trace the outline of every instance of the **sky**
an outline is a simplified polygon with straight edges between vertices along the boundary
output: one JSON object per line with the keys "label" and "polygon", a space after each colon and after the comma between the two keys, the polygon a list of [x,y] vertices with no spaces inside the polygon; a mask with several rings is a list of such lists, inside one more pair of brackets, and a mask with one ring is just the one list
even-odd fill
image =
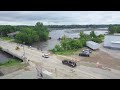
{"label": "sky", "polygon": [[77,24],[81,25],[98,24],[120,24],[120,11],[0,11],[0,25],[35,25],[37,21],[38,22],[42,22],[45,25],[73,25]]}

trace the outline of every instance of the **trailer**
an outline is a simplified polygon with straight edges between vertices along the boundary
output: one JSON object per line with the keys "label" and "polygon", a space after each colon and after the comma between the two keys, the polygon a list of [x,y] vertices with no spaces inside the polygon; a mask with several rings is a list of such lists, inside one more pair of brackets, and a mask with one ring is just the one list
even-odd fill
{"label": "trailer", "polygon": [[87,41],[86,44],[86,46],[92,49],[92,50],[96,50],[100,48],[100,44],[97,43],[92,41]]}

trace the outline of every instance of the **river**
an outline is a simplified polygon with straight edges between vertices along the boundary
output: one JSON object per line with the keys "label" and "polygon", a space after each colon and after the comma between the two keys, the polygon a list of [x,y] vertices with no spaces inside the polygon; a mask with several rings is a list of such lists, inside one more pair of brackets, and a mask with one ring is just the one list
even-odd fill
{"label": "river", "polygon": [[90,34],[91,31],[94,30],[96,34],[96,35],[105,34],[108,32],[107,29],[91,29],[81,28],[78,28],[74,29],[63,29],[57,30],[59,29],[53,30],[51,30],[49,34],[49,36],[52,38],[50,40],[43,42],[37,42],[31,45],[34,47],[42,49],[43,51],[47,51],[48,50],[53,49],[56,44],[60,44],[60,41],[56,39],[60,38],[65,35],[69,38],[79,38],[80,36],[79,35],[80,31],[84,31],[85,34]]}
{"label": "river", "polygon": [[8,59],[12,58],[12,56],[4,52],[1,52],[0,50],[0,63],[4,63],[8,61]]}

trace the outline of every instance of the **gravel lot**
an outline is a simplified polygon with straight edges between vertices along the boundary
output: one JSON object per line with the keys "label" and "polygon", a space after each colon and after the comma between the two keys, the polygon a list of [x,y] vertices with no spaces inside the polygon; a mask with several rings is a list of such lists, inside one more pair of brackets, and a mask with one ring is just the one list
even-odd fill
{"label": "gravel lot", "polygon": [[77,62],[80,66],[80,64],[83,65],[92,67],[96,67],[96,63],[98,62],[104,66],[105,67],[111,68],[115,69],[120,70],[120,51],[119,50],[115,50],[107,49],[102,47],[102,48],[99,49],[101,50],[93,51],[92,54],[91,53],[90,57],[86,57],[78,56],[80,51],[74,53],[76,54],[69,56],[58,56],[58,58],[62,59],[66,59],[77,60]]}

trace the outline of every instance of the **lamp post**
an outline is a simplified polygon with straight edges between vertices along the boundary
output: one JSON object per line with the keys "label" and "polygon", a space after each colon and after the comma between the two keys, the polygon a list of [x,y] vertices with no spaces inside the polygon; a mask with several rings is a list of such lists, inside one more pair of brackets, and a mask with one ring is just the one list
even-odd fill
{"label": "lamp post", "polygon": [[23,49],[24,53],[23,55],[25,58],[25,50],[24,46],[25,42],[23,42]]}

